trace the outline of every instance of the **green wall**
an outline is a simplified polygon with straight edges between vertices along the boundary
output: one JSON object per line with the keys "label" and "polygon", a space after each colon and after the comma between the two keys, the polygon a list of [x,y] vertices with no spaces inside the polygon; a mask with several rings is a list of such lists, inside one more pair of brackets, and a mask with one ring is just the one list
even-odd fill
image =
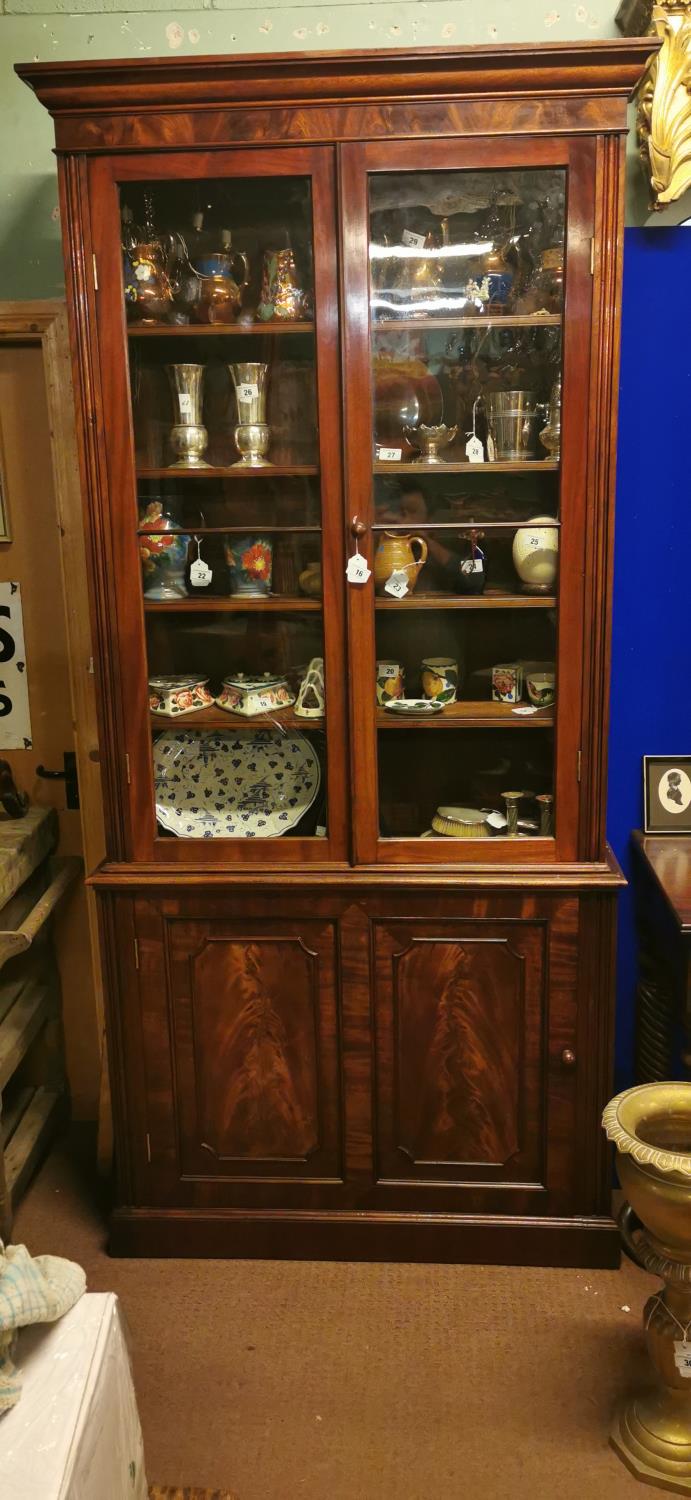
{"label": "green wall", "polygon": [[[0,138],[3,148],[0,164],[0,300],[60,295],[63,287],[55,172],[52,155],[52,121],[12,72],[15,61],[160,56],[172,51],[180,55],[332,49],[470,44],[616,37],[616,0],[437,0],[398,4],[360,4],[336,0],[324,5],[287,3],[265,6],[258,0],[249,0],[240,8],[228,0],[188,0],[184,11],[159,0],[21,0],[0,0]],[[640,207],[629,215],[640,220]]]}

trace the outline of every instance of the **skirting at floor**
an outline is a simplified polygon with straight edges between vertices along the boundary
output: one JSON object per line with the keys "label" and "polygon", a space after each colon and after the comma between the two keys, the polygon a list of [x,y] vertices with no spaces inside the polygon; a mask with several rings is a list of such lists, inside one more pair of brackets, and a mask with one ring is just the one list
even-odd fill
{"label": "skirting at floor", "polygon": [[405,1265],[252,1262],[110,1260],[104,1250],[104,1221],[92,1182],[73,1146],[61,1145],[44,1167],[20,1209],[13,1236],[34,1251],[72,1256],[85,1265],[90,1291],[115,1290],[122,1300],[132,1337],[135,1380],[151,1482],[233,1491],[242,1500],[577,1500],[641,1500],[641,1489],[607,1445],[614,1403],[646,1377],[640,1310],[655,1282],[625,1261],[620,1272]]}

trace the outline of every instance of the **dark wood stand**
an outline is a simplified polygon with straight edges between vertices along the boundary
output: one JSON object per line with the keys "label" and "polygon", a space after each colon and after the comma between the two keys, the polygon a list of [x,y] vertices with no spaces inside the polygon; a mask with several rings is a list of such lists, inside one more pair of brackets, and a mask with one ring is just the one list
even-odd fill
{"label": "dark wood stand", "polygon": [[[613,1266],[619,1239],[610,1214],[608,1157],[599,1118],[611,1089],[616,893],[623,881],[605,841],[607,700],[626,104],[654,44],[646,39],[585,45],[303,55],[26,65],[18,71],[54,116],[98,657],[108,860],[92,879],[100,897],[117,1149],[117,1203],[110,1245],[122,1254],[425,1259]],[[556,167],[568,174],[558,662],[554,838],[454,840],[378,836],[377,725],[374,693],[375,619],[371,589],[345,589],[353,513],[364,518],[360,550],[372,559],[372,466],[368,289],[368,173]],[[136,475],[130,434],[127,335],[123,310],[118,188],[124,182],[293,173],[312,179],[328,733],[329,837],[232,843],[163,839],[156,829],[136,522]],[[456,713],[477,734],[501,719],[524,734],[532,722],[468,701]],[[555,599],[521,596],[508,602],[522,612],[554,609]],[[255,1020],[271,1011],[271,1047],[257,1050]],[[507,603],[488,595],[462,606],[488,610]]]}

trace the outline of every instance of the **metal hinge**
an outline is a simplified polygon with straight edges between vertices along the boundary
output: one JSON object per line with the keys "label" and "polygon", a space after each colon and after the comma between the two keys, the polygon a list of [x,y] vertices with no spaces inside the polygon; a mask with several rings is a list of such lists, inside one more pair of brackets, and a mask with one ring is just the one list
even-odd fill
{"label": "metal hinge", "polygon": [[595,269],[595,241],[594,237],[591,237],[590,244],[590,271],[591,275],[594,275]]}
{"label": "metal hinge", "polygon": [[131,786],[131,776],[130,761],[129,754],[125,755],[126,770],[126,774],[127,784]]}
{"label": "metal hinge", "polygon": [[93,276],[94,286],[94,290],[98,291],[99,287],[97,269],[97,262],[95,252],[92,256]]}
{"label": "metal hinge", "polygon": [[147,1159],[148,1163],[151,1164],[151,1144],[150,1135],[147,1131],[146,1137]]}
{"label": "metal hinge", "polygon": [[577,780],[579,784],[581,782],[582,766],[582,751],[580,748],[577,753]]}
{"label": "metal hinge", "polygon": [[140,966],[138,939],[135,937],[133,940],[134,948],[135,966],[138,971]]}

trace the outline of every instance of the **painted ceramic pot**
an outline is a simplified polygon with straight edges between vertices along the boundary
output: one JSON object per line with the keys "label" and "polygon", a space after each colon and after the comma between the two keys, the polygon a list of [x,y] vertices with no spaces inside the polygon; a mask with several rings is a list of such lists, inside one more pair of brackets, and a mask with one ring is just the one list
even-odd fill
{"label": "painted ceramic pot", "polygon": [[399,662],[380,660],[376,664],[376,694],[378,706],[385,707],[393,700],[401,700],[404,696],[404,685],[405,671],[403,666]]}
{"label": "painted ceramic pot", "polygon": [[523,668],[519,663],[496,665],[492,670],[492,700],[500,703],[515,704],[521,701],[523,690]]}
{"label": "painted ceramic pot", "polygon": [[526,674],[526,685],[530,702],[537,707],[545,707],[553,704],[555,700],[555,673],[553,672],[531,673]]}
{"label": "painted ceramic pot", "polygon": [[185,575],[190,535],[180,531],[174,518],[160,500],[152,500],[141,514],[139,524],[139,547],[142,566],[143,592],[146,598],[163,601],[186,598]]}
{"label": "painted ceramic pot", "polygon": [[244,715],[248,717],[277,710],[291,706],[295,701],[295,696],[291,691],[287,680],[267,673],[260,677],[252,677],[241,673],[224,679],[221,692],[216,701],[219,707],[227,711]]}
{"label": "painted ceramic pot", "polygon": [[230,535],[225,538],[225,554],[230,574],[230,590],[233,595],[248,597],[267,597],[271,594],[272,572],[272,543],[268,538],[257,535],[249,535],[239,538]]}
{"label": "painted ceramic pot", "polygon": [[459,674],[458,664],[455,660],[448,658],[430,658],[423,659],[421,666],[422,687],[424,698],[444,704],[456,702]]}
{"label": "painted ceramic pot", "polygon": [[214,698],[208,690],[208,678],[163,676],[149,679],[149,707],[151,712],[168,717],[177,717],[214,706]]}

